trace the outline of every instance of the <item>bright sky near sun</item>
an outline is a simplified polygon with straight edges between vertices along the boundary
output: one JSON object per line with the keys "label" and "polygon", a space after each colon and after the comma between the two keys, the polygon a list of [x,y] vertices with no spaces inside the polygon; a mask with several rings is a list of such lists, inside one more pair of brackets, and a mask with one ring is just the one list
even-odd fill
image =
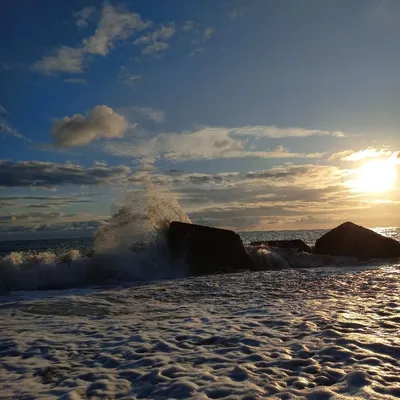
{"label": "bright sky near sun", "polygon": [[128,190],[142,189],[149,182],[167,185],[176,195],[193,222],[241,230],[329,228],[347,220],[370,226],[398,225],[400,212],[397,170],[400,145],[400,92],[398,39],[400,35],[400,0],[174,0],[96,1],[4,0],[0,6],[0,29],[3,39],[0,49],[0,239],[87,235],[110,216],[113,202]]}

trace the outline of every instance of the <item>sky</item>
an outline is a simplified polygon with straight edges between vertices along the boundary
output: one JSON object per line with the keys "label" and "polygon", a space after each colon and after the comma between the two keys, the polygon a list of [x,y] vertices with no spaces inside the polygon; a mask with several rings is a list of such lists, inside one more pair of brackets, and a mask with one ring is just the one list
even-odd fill
{"label": "sky", "polygon": [[[400,2],[395,0],[172,0],[93,1],[5,0],[0,3],[0,32],[4,40],[0,48],[0,240],[90,235],[109,218],[118,204],[125,204],[150,185],[161,185],[174,194],[193,222],[238,230],[265,230],[330,228],[348,220],[368,226],[400,226],[400,195],[397,175],[385,187],[377,188],[398,166],[400,112],[400,53],[397,46],[400,33]],[[388,162],[395,166],[390,171],[373,162]]]}

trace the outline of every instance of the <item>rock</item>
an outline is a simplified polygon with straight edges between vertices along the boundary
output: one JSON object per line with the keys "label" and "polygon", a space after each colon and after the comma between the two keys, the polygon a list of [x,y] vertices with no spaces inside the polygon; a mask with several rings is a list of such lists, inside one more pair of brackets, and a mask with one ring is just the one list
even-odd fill
{"label": "rock", "polygon": [[371,230],[350,222],[346,222],[330,231],[317,240],[314,249],[314,253],[319,254],[326,254],[336,256],[356,257],[360,260],[367,260],[373,258],[392,258],[400,256],[400,242],[390,238],[381,235]]}
{"label": "rock", "polygon": [[248,269],[250,266],[250,261],[239,235],[232,231],[228,230],[209,227],[192,224],[173,221],[170,224],[167,237],[170,250],[173,257],[179,257],[185,260],[193,273],[198,274],[214,273],[223,270],[235,270]]}
{"label": "rock", "polygon": [[312,253],[312,251],[311,247],[301,240],[276,240],[274,241],[269,241],[253,242],[249,245],[254,246],[258,246],[265,245],[269,247],[276,247],[288,249],[292,249],[296,250],[300,252]]}

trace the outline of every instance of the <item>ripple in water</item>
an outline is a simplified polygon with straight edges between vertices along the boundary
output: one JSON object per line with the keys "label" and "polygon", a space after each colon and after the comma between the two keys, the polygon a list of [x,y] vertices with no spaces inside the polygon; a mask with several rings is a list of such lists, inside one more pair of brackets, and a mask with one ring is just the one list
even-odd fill
{"label": "ripple in water", "polygon": [[2,372],[0,383],[8,398],[65,398],[72,399],[99,398],[173,398],[214,399],[218,398],[245,399],[254,398],[287,399],[392,399],[400,398],[400,378],[399,374],[400,342],[398,334],[400,326],[400,269],[396,266],[366,269],[356,268],[277,271],[208,276],[152,283],[136,287],[56,292],[44,292],[40,295],[27,292],[16,295],[0,308],[3,337],[0,342]]}

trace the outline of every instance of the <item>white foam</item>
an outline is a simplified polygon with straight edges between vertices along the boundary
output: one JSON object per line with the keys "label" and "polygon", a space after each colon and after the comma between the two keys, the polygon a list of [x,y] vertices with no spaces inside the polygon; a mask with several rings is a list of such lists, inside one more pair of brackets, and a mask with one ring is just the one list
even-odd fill
{"label": "white foam", "polygon": [[19,290],[60,289],[72,287],[128,281],[146,281],[176,277],[182,277],[188,275],[188,269],[181,260],[172,260],[166,242],[165,233],[170,221],[174,220],[186,222],[190,220],[180,207],[174,196],[163,187],[150,186],[144,191],[127,193],[117,206],[117,210],[108,223],[102,226],[96,234],[95,257],[88,257],[80,254],[78,250],[72,249],[60,255],[50,252],[14,252],[0,259],[0,285],[2,291]]}
{"label": "white foam", "polygon": [[326,399],[394,399],[400,397],[400,379],[399,374],[400,342],[398,338],[400,302],[399,298],[400,270],[394,266],[370,270],[349,269],[337,274],[325,270],[274,271],[210,276],[154,283],[135,287],[104,290],[51,292],[48,297],[37,297],[33,294],[13,295],[0,308],[0,385],[3,398],[29,398],[42,399],[130,398],[248,399],[252,398],[321,400]]}

